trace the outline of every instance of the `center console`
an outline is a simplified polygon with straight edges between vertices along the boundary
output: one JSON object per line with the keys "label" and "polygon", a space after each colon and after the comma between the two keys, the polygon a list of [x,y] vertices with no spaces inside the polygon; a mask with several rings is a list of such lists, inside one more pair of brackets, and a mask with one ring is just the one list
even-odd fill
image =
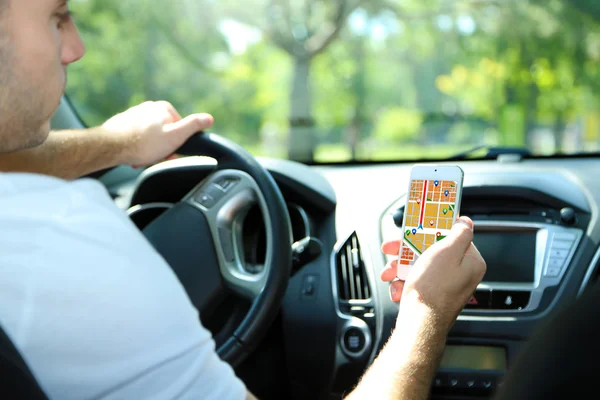
{"label": "center console", "polygon": [[[460,214],[471,217],[475,226],[474,243],[486,261],[487,271],[470,300],[465,306],[459,318],[482,323],[508,324],[536,316],[547,310],[572,265],[572,261],[590,220],[590,212],[541,192],[521,187],[464,187]],[[432,398],[480,397],[487,398],[501,384],[503,375],[524,342],[505,336],[477,336],[471,334],[467,337],[450,335],[440,367],[433,381]],[[401,197],[387,209],[381,221],[381,231],[383,240],[399,239],[406,197]]]}
{"label": "center console", "polygon": [[474,243],[486,261],[487,271],[470,302],[464,307],[472,313],[532,312],[538,308],[545,289],[559,284],[567,269],[583,233],[581,229],[564,227],[552,224],[502,221],[475,221],[475,230]]}

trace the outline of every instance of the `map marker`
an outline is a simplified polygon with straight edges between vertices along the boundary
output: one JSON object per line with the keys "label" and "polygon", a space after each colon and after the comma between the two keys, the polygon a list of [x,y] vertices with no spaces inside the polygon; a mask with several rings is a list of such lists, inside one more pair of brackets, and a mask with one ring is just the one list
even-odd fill
{"label": "map marker", "polygon": [[449,195],[449,191],[447,189],[444,193],[445,196],[448,196]]}
{"label": "map marker", "polygon": [[418,230],[413,228],[412,231],[413,234],[416,234],[417,231]]}

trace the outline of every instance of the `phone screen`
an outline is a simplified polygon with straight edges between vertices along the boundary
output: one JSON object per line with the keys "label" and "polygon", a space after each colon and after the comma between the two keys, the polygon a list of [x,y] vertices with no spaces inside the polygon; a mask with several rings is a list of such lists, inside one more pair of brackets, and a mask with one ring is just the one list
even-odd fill
{"label": "phone screen", "polygon": [[447,236],[454,223],[458,182],[449,180],[411,180],[408,200],[404,215],[403,245],[400,250],[400,264],[409,265],[415,261],[416,257],[428,249],[431,245]]}

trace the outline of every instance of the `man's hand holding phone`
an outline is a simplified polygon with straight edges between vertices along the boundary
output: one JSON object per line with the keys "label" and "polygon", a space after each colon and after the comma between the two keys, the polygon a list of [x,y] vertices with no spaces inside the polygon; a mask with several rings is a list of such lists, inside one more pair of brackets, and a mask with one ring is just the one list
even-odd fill
{"label": "man's hand holding phone", "polygon": [[390,282],[390,294],[393,301],[401,301],[395,329],[381,352],[359,384],[346,399],[383,398],[387,399],[398,398],[424,399],[428,396],[432,380],[442,356],[447,335],[453,323],[483,277],[486,270],[485,262],[473,244],[473,222],[468,218],[462,217],[457,219],[445,238],[436,242],[419,256],[405,280],[400,280],[397,276],[398,264],[398,255],[401,245],[400,240],[383,243],[382,249],[384,253],[396,257],[386,265],[380,277],[385,281]]}
{"label": "man's hand holding phone", "polygon": [[[486,268],[485,262],[472,242],[473,236],[473,223],[468,217],[459,217],[446,238],[436,243],[418,258],[411,273],[406,281],[396,280],[398,260],[394,259],[388,263],[381,273],[381,279],[390,283],[390,295],[392,300],[396,302],[401,301],[399,320],[405,310],[418,304],[428,308],[450,327],[470,297],[485,274]],[[401,244],[400,240],[387,242],[382,245],[382,251],[388,255],[397,256]]]}

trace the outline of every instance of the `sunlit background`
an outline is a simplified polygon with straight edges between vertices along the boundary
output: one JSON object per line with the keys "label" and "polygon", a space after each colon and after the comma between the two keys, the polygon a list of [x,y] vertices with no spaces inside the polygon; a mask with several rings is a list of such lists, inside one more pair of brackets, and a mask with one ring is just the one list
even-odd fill
{"label": "sunlit background", "polygon": [[600,151],[600,7],[595,0],[173,0],[71,0],[72,9],[88,50],[84,60],[70,67],[68,95],[87,125],[100,124],[111,116],[145,100],[169,100],[181,113],[210,112],[216,119],[213,131],[236,141],[257,155],[320,162],[362,160],[442,159],[480,145],[522,147],[537,155]]}

